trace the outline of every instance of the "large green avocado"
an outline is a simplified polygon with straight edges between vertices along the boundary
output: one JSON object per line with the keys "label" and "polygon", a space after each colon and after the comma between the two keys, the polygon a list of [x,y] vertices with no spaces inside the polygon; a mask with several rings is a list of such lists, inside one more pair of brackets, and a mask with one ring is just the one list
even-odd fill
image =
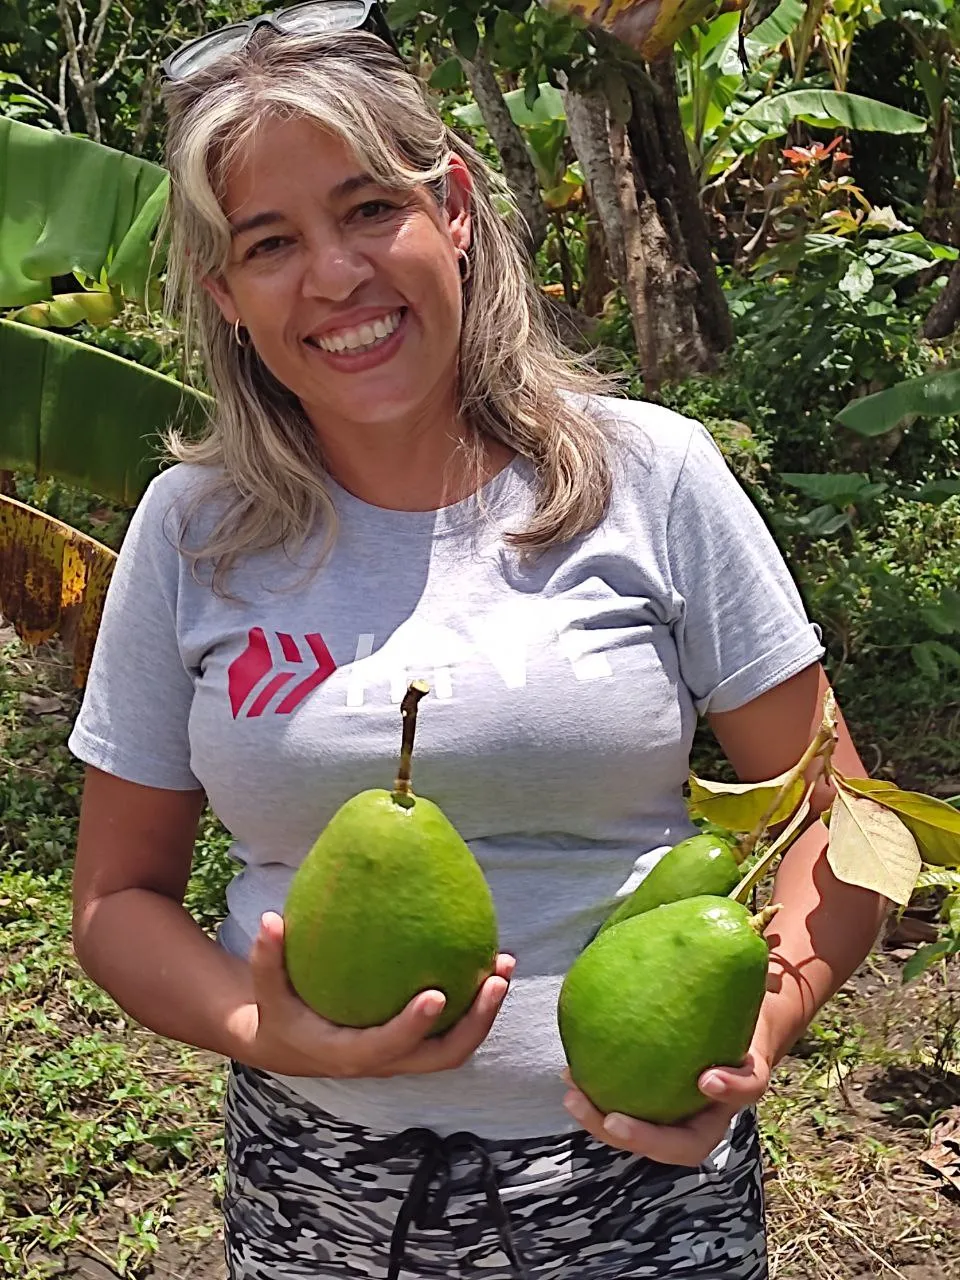
{"label": "large green avocado", "polygon": [[700,1074],[710,1066],[740,1065],[750,1044],[766,987],[769,950],[761,932],[773,909],[752,918],[745,907],[727,898],[703,895],[660,906],[628,919],[599,935],[577,958],[564,980],[558,1003],[558,1024],[572,1079],[602,1113],[615,1111],[655,1123],[677,1123],[710,1104],[696,1086]]}
{"label": "large green avocado", "polygon": [[704,894],[726,896],[739,882],[741,875],[735,839],[704,833],[689,837],[670,849],[651,870],[632,894],[622,901],[600,927],[597,935],[626,919],[667,903]]}
{"label": "large green avocado", "polygon": [[434,1035],[448,1029],[467,1011],[483,981],[493,972],[498,946],[496,914],[489,887],[474,855],[438,806],[409,790],[409,766],[416,702],[426,688],[415,684],[413,700],[405,699],[404,744],[400,776],[393,792],[377,788],[361,792],[345,802],[327,824],[294,876],[284,908],[286,967],[293,987],[306,1004],[333,1023],[354,1027],[378,1026],[396,1015],[420,990],[439,989],[447,996],[444,1009],[432,1030]]}

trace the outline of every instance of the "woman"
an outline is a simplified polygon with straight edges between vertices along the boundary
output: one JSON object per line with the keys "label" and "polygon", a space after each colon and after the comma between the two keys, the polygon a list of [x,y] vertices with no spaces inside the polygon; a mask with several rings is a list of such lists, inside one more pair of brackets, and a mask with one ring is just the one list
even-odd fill
{"label": "woman", "polygon": [[[302,1276],[685,1277],[755,1280],[766,1275],[755,1104],[776,1062],[869,950],[887,904],[873,894],[836,882],[824,858],[823,827],[811,825],[780,866],[770,992],[746,1062],[702,1076],[710,1107],[685,1125],[658,1127],[599,1113],[566,1081],[554,1010],[562,975],[608,911],[690,827],[682,797],[697,711],[704,713],[741,778],[772,777],[797,761],[820,720],[822,647],[771,539],[702,427],[654,406],[606,398],[549,340],[498,185],[475,153],[443,125],[393,51],[368,31],[315,33],[334,15],[356,27],[370,10],[349,4],[298,6],[295,22],[212,36],[168,61],[172,292],[217,398],[203,441],[171,440],[178,464],[154,480],[136,512],[115,571],[72,749],[87,763],[75,881],[75,947],[83,967],[135,1018],[160,1034],[228,1056],[226,1250],[233,1280],[290,1280]],[[349,795],[394,776],[401,694],[411,676],[426,677],[434,693],[420,713],[417,786],[439,803],[474,849],[494,892],[505,951],[469,1013],[444,1037],[428,1038],[444,996],[424,991],[385,1027],[359,1031],[330,1026],[298,1001],[284,976],[281,911],[294,870],[331,814]],[[181,906],[204,796],[232,833],[238,864],[219,941],[209,940]],[[863,771],[844,728],[835,759],[848,774]]]}

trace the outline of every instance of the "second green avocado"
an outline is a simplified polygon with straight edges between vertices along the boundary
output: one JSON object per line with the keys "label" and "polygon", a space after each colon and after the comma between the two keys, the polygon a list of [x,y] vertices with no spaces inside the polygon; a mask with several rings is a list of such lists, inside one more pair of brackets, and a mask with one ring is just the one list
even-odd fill
{"label": "second green avocado", "polygon": [[427,687],[415,682],[404,699],[404,740],[395,790],[371,789],[353,796],[332,816],[293,878],[284,909],[286,964],[291,983],[302,1000],[322,1016],[339,1025],[358,1027],[381,1025],[400,1012],[413,996],[426,989],[443,990],[447,1003],[432,1031],[435,1035],[449,1028],[467,1011],[483,981],[492,974],[498,949],[497,922],[489,886],[469,847],[439,808],[429,800],[414,795],[408,783],[417,703]]}
{"label": "second green avocado", "polygon": [[636,889],[620,903],[600,927],[597,936],[615,924],[664,904],[703,894],[726,896],[739,882],[742,875],[735,838],[703,833],[685,839],[669,850],[651,870]]}

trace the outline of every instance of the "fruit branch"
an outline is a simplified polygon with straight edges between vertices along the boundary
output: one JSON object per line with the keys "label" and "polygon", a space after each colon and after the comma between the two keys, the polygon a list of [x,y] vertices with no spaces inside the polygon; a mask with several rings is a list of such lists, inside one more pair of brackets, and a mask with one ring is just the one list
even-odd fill
{"label": "fruit branch", "polygon": [[420,701],[429,691],[429,687],[424,681],[413,681],[409,686],[400,707],[403,724],[400,759],[398,770],[393,789],[393,798],[399,803],[403,803],[403,797],[412,796],[411,775],[412,757],[416,727],[418,705]]}
{"label": "fruit branch", "polygon": [[800,833],[804,822],[810,810],[810,800],[815,784],[811,780],[800,804],[787,826],[765,852],[753,865],[728,896],[737,901],[744,902],[751,891],[767,871],[774,860],[783,853]]}
{"label": "fruit branch", "polygon": [[824,762],[821,767],[829,767],[829,760],[833,753],[838,739],[836,700],[831,688],[824,696],[821,724],[815,736],[796,765],[790,770],[772,802],[761,816],[753,830],[740,841],[741,860],[750,855],[781,805],[787,797],[798,779],[804,776],[809,766],[818,758]]}

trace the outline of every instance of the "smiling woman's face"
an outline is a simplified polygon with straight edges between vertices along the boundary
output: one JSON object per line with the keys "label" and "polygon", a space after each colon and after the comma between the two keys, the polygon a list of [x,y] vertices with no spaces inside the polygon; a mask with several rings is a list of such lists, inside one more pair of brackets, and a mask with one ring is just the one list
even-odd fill
{"label": "smiling woman's face", "polygon": [[469,245],[469,173],[454,156],[446,207],[441,210],[425,188],[402,193],[374,183],[345,143],[307,120],[268,120],[256,131],[254,142],[228,175],[223,206],[235,232],[228,264],[221,278],[205,281],[229,324],[239,319],[264,363],[278,380],[297,395],[320,433],[420,421],[453,412],[462,311],[458,250]]}

